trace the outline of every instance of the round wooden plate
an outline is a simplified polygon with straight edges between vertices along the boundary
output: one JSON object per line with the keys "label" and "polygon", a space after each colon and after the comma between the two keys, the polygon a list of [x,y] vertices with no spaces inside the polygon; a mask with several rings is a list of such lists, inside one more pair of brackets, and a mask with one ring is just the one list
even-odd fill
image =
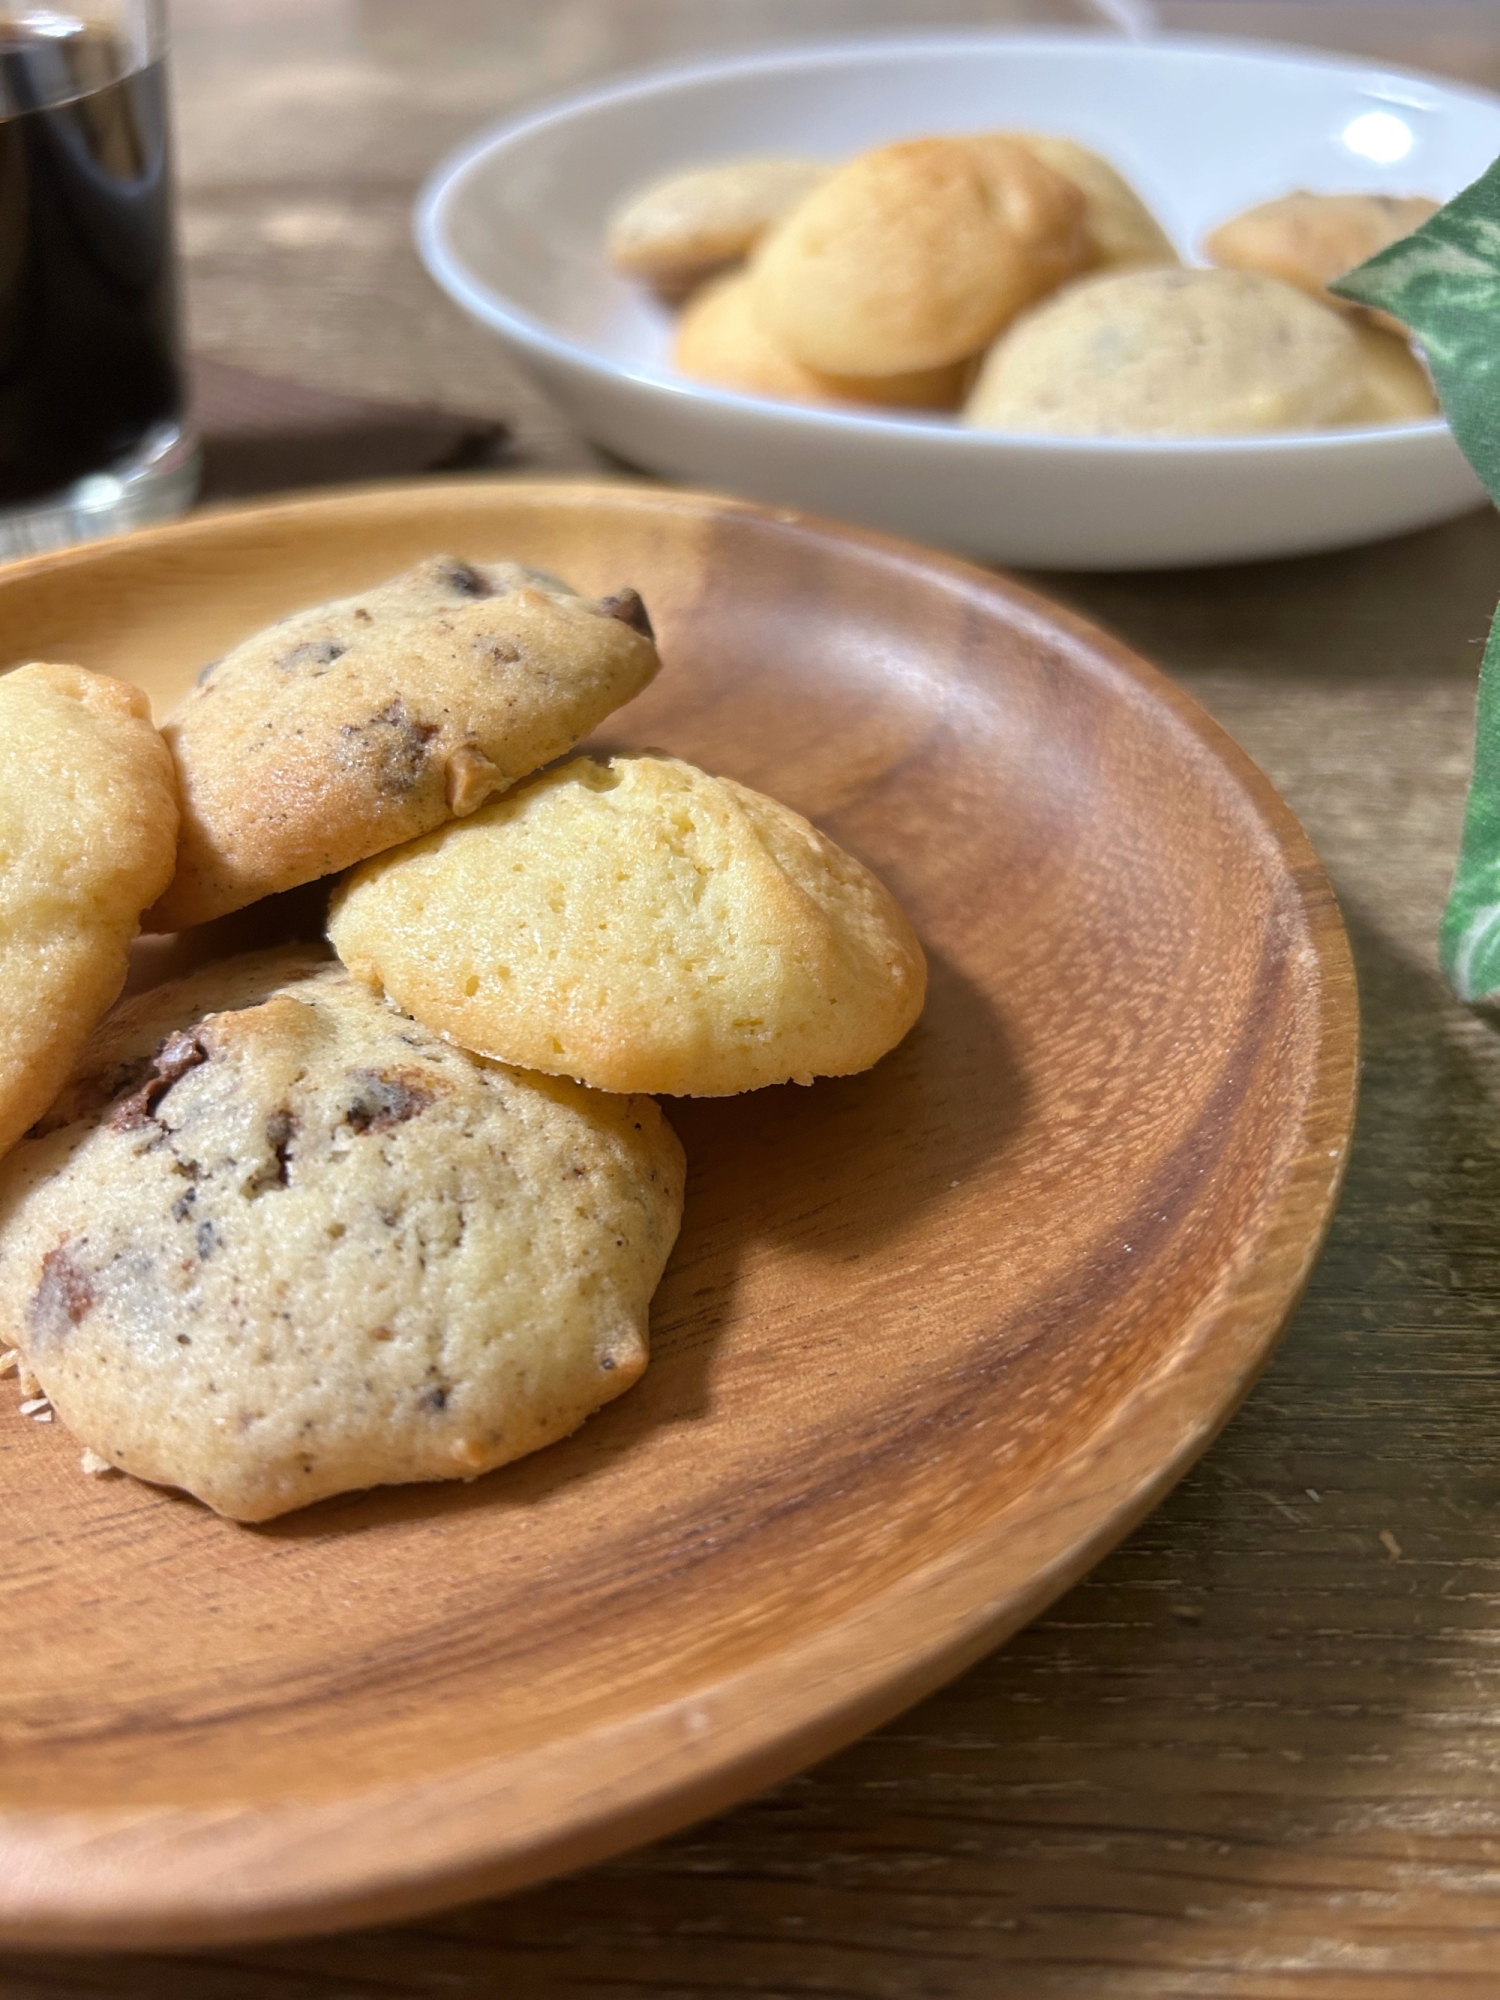
{"label": "round wooden plate", "polygon": [[185,1945],[389,1918],[573,1868],[714,1810],[817,1758],[914,1701],[1027,1620],[1133,1524],[1209,1440],[1261,1367],[1305,1278],[1334,1204],[1351,1121],[1357,1039],[1350,958],[1328,885],[1302,832],[1265,779],[1190,699],[1110,639],[1005,580],[894,542],[730,501],[625,486],[487,482],[386,489],[215,515],[0,572],[0,659],[71,659],[137,680],[164,712],[200,664],[292,607],[352,591],[434,551],[541,564],[595,593],[635,584],[658,623],[664,671],[607,729],[609,746],[661,746],[783,797],[879,870],[903,900],[931,953],[931,999],[916,1031],[868,1075],[669,1108],[691,1162],[685,1227],[654,1309],[654,1359],[644,1382],[564,1443],[469,1486],[383,1490],[249,1529],[126,1479],[86,1480],[67,1432],[0,1410],[0,1938],[9,1943]]}

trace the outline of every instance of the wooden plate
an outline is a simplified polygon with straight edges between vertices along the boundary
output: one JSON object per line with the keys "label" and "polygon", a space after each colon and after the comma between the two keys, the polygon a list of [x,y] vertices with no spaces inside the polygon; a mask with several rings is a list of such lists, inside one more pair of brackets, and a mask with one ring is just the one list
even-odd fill
{"label": "wooden plate", "polygon": [[1357,1040],[1350,959],[1328,885],[1303,834],[1264,778],[1186,696],[1102,634],[1005,581],[907,546],[734,502],[624,487],[485,482],[375,491],[217,515],[0,572],[0,657],[75,660],[138,680],[165,710],[199,664],[287,609],[356,589],[430,552],[519,557],[596,591],[638,585],[658,622],[665,671],[607,733],[612,745],[663,746],[789,800],[877,868],[905,901],[932,955],[931,1001],[908,1042],[866,1076],[670,1108],[691,1160],[686,1225],[654,1310],[655,1359],[643,1383],[567,1442],[471,1486],[387,1490],[250,1530],[127,1480],[84,1480],[68,1434],[1,1409],[0,1938],[9,1943],[179,1945],[386,1919],[571,1868],[715,1810],[824,1754],[920,1697],[1035,1614],[1138,1518],[1209,1440],[1261,1367],[1304,1280],[1334,1204],[1351,1120]]}

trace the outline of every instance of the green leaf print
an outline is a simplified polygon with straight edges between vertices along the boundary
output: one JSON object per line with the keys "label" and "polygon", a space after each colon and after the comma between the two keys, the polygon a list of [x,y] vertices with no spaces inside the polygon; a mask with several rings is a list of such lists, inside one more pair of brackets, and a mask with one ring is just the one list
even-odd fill
{"label": "green leaf print", "polygon": [[[1500,502],[1500,163],[1498,159],[1487,172],[1408,236],[1386,249],[1331,286],[1341,296],[1389,312],[1408,326],[1423,346],[1445,414],[1459,444],[1493,498]],[[1474,768],[1456,873],[1441,927],[1440,949],[1444,970],[1461,998],[1472,1004],[1500,999],[1500,617],[1498,613],[1482,661],[1478,695]]]}

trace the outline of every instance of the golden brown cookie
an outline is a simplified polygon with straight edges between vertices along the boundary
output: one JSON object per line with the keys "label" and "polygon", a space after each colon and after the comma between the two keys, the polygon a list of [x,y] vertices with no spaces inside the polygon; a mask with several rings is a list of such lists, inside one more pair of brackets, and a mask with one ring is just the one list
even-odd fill
{"label": "golden brown cookie", "polygon": [[970,363],[960,362],[911,374],[861,379],[826,375],[802,366],[781,350],[761,326],[751,309],[749,275],[736,271],[703,287],[689,302],[679,322],[673,362],[682,373],[720,387],[782,400],[953,410],[960,404],[972,371]]}
{"label": "golden brown cookie", "polygon": [[1084,197],[1086,226],[1094,247],[1093,268],[1104,270],[1178,265],[1180,260],[1168,237],[1134,189],[1105,158],[1070,139],[1051,134],[1013,133],[1005,135],[1074,184]]}
{"label": "golden brown cookie", "polygon": [[765,239],[751,263],[753,309],[770,337],[799,363],[822,373],[870,377],[937,368],[976,354],[1026,305],[1087,265],[1092,252],[1081,191],[1012,140],[987,138],[912,140],[879,148],[847,164],[797,206]]}
{"label": "golden brown cookie", "polygon": [[[1344,312],[1362,314],[1365,310],[1326,291],[1327,285],[1412,231],[1436,211],[1439,203],[1425,197],[1400,197],[1377,194],[1322,195],[1299,191],[1247,211],[1218,226],[1204,241],[1204,254],[1217,265],[1271,275]],[[1403,331],[1387,314],[1371,314],[1380,324]]]}
{"label": "golden brown cookie", "polygon": [[1364,374],[1364,392],[1359,407],[1350,421],[1366,423],[1392,423],[1416,421],[1438,414],[1439,406],[1429,375],[1404,338],[1381,328],[1355,323],[1352,328],[1360,347]]}
{"label": "golden brown cookie", "polygon": [[1007,332],[987,357],[965,411],[964,422],[979,428],[1088,437],[1192,437],[1322,428],[1356,421],[1365,391],[1365,365],[1352,324],[1288,285],[1252,273],[1196,269],[1152,269],[1088,278],[1042,304]]}
{"label": "golden brown cookie", "polygon": [[142,691],[118,680],[66,666],[31,664],[0,677],[0,1010],[0,1153],[9,1148],[51,1103],[93,1027],[121,990],[142,913],[171,877],[179,823],[171,755],[150,720],[150,704]]}
{"label": "golden brown cookie", "polygon": [[714,1096],[866,1069],[905,1035],[922,1008],[926,963],[910,926],[889,892],[871,873],[790,809],[752,790],[656,754],[598,764],[584,757],[540,777],[463,823],[361,867],[338,891],[328,931],[344,962],[446,1038],[485,1053],[606,1088]]}
{"label": "golden brown cookie", "polygon": [[97,1455],[145,1480],[186,1489],[232,1519],[262,1520],[334,1493],[381,1484],[472,1477],[562,1437],[639,1377],[647,1362],[647,1310],[679,1225],[683,1175],[682,1150],[651,1099],[614,1097],[481,1061],[443,1043],[315,951],[298,948],[229,961],[126,1003],[102,1025],[41,1135],[20,1145],[0,1172],[0,1342],[17,1345],[65,1424]]}
{"label": "golden brown cookie", "polygon": [[565,751],[650,681],[659,664],[644,606],[633,590],[593,603],[555,579],[510,563],[473,563],[440,556],[351,598],[303,611],[246,641],[200,676],[200,684],[163,727],[179,776],[183,821],[176,876],[146,921],[160,931],[200,924],[271,894],[327,875],[466,812]]}
{"label": "golden brown cookie", "polygon": [[773,224],[830,175],[831,167],[824,161],[776,156],[742,158],[679,173],[654,182],[628,199],[611,220],[606,241],[614,267],[668,292],[680,292],[726,264],[742,260]]}

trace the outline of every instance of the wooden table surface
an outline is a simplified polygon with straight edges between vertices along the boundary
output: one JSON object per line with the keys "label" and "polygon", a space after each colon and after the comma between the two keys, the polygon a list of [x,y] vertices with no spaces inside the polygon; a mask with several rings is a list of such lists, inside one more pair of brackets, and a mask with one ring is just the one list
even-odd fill
{"label": "wooden table surface", "polygon": [[[1333,875],[1359,959],[1366,1041],[1363,1107],[1343,1206],[1304,1304],[1264,1381],[1206,1458],[1138,1532],[1031,1629],[920,1708],[815,1770],[719,1820],[583,1876],[403,1928],[175,1959],[0,1959],[0,2000],[115,1994],[135,2000],[314,2000],[314,1996],[522,1996],[522,2000],[749,1995],[845,2000],[1100,2000],[1387,2000],[1500,1992],[1500,1039],[1449,999],[1436,975],[1433,936],[1457,838],[1480,642],[1500,587],[1500,520],[1484,514],[1376,549],[1285,563],[1149,577],[1037,578],[1175,673],[1247,745],[1299,813]],[[1017,6],[946,0],[392,0],[175,0],[191,337],[200,354],[319,388],[424,401],[511,422],[518,466],[592,467],[594,455],[428,284],[407,244],[413,186],[442,149],[510,104],[619,67],[696,49],[891,25],[1088,17],[1085,0]],[[1483,0],[1161,0],[1161,21],[1352,47],[1500,86],[1500,5]]]}

